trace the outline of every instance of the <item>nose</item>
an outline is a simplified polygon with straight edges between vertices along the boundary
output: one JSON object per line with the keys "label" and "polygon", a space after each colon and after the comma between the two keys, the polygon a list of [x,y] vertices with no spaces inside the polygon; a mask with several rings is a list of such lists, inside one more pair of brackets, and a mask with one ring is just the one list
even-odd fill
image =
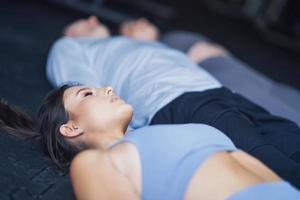
{"label": "nose", "polygon": [[109,96],[113,94],[113,88],[111,86],[107,86],[106,88],[105,86],[105,95],[109,95]]}

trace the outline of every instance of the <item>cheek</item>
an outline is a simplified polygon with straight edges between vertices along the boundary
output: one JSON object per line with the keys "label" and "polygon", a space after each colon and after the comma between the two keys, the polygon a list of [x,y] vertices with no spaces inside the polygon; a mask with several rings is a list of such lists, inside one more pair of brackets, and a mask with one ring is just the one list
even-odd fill
{"label": "cheek", "polygon": [[113,108],[109,104],[105,102],[101,102],[98,100],[96,104],[92,99],[91,101],[87,101],[82,103],[79,110],[80,112],[80,117],[79,121],[89,128],[102,126],[109,122],[113,117],[114,112]]}

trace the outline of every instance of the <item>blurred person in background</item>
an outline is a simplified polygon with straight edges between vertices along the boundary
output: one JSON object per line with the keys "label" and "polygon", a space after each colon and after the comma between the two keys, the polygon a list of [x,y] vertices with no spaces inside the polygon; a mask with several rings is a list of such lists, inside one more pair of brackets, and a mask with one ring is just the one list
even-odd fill
{"label": "blurred person in background", "polygon": [[[120,27],[120,36],[111,36],[109,29],[96,18],[92,16],[87,19],[79,20],[67,26],[64,31],[64,37],[58,40],[53,46],[48,57],[47,68],[47,77],[55,87],[68,82],[78,82],[85,85],[100,87],[111,85],[118,94],[134,107],[135,111],[129,127],[136,129],[149,125],[162,124],[198,123],[210,125],[220,130],[230,138],[237,147],[249,153],[262,161],[281,176],[300,187],[300,129],[295,123],[284,118],[273,115],[274,111],[270,108],[271,113],[250,101],[239,94],[228,89],[212,75],[198,65],[207,65],[206,70],[219,68],[224,73],[224,80],[241,80],[240,88],[245,93],[249,92],[249,96],[259,89],[264,93],[268,93],[268,85],[272,85],[271,81],[259,74],[248,69],[241,62],[235,61],[225,49],[204,39],[191,35],[185,37],[185,46],[181,48],[186,54],[174,49],[175,46],[179,47],[181,41],[178,37],[183,34],[171,34],[161,37],[171,48],[158,41],[159,31],[155,26],[145,19],[122,23]],[[284,110],[288,106],[277,98],[270,95],[263,103],[270,103],[274,110],[281,109],[291,118],[299,114],[294,109]],[[232,76],[228,74],[238,68],[243,68]],[[256,83],[261,88],[245,87]],[[237,76],[242,72],[249,72],[242,76]],[[257,98],[261,97],[258,92]],[[235,82],[228,83],[240,84]]]}

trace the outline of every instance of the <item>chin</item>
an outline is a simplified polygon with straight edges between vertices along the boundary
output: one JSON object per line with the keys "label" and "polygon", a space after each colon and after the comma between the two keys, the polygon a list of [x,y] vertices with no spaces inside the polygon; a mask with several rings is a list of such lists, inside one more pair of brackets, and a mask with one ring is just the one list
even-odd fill
{"label": "chin", "polygon": [[134,109],[133,108],[130,104],[124,104],[124,112],[123,112],[125,117],[128,122],[129,124],[132,118]]}
{"label": "chin", "polygon": [[124,103],[120,104],[122,105],[118,105],[120,106],[118,110],[118,116],[120,117],[118,117],[120,121],[123,125],[128,125],[131,121],[133,114],[133,108],[130,104]]}
{"label": "chin", "polygon": [[127,108],[128,116],[129,114],[130,118],[132,118],[133,112],[134,111],[133,107],[129,104],[125,104],[125,105]]}

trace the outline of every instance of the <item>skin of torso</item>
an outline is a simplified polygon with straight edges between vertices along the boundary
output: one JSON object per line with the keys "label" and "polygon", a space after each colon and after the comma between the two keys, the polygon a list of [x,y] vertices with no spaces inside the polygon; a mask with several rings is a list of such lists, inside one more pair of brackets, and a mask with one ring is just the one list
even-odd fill
{"label": "skin of torso", "polygon": [[[73,159],[70,169],[70,176],[75,194],[78,200],[110,199],[111,200],[119,199],[128,200],[140,200],[142,191],[142,172],[140,159],[138,151],[134,144],[127,142],[123,142],[109,149],[98,149],[86,150],[80,153]],[[278,181],[282,179],[278,176],[258,160],[241,151],[227,152],[216,152],[203,162],[194,173],[187,187],[185,194],[184,200],[212,199],[215,200],[224,199],[238,191],[251,185],[264,182]]]}
{"label": "skin of torso", "polygon": [[[237,151],[233,152],[219,152],[212,155],[198,167],[189,183],[188,187],[186,191],[184,200],[207,199],[223,199],[238,191],[251,185],[263,182],[280,180],[280,177],[278,176],[258,160],[241,151]],[[127,176],[130,184],[133,188],[134,192],[138,194],[137,196],[141,196],[142,187],[141,189],[142,182],[140,157],[136,148],[132,143],[125,142],[116,146],[108,152],[110,154],[113,161],[123,175]]]}

